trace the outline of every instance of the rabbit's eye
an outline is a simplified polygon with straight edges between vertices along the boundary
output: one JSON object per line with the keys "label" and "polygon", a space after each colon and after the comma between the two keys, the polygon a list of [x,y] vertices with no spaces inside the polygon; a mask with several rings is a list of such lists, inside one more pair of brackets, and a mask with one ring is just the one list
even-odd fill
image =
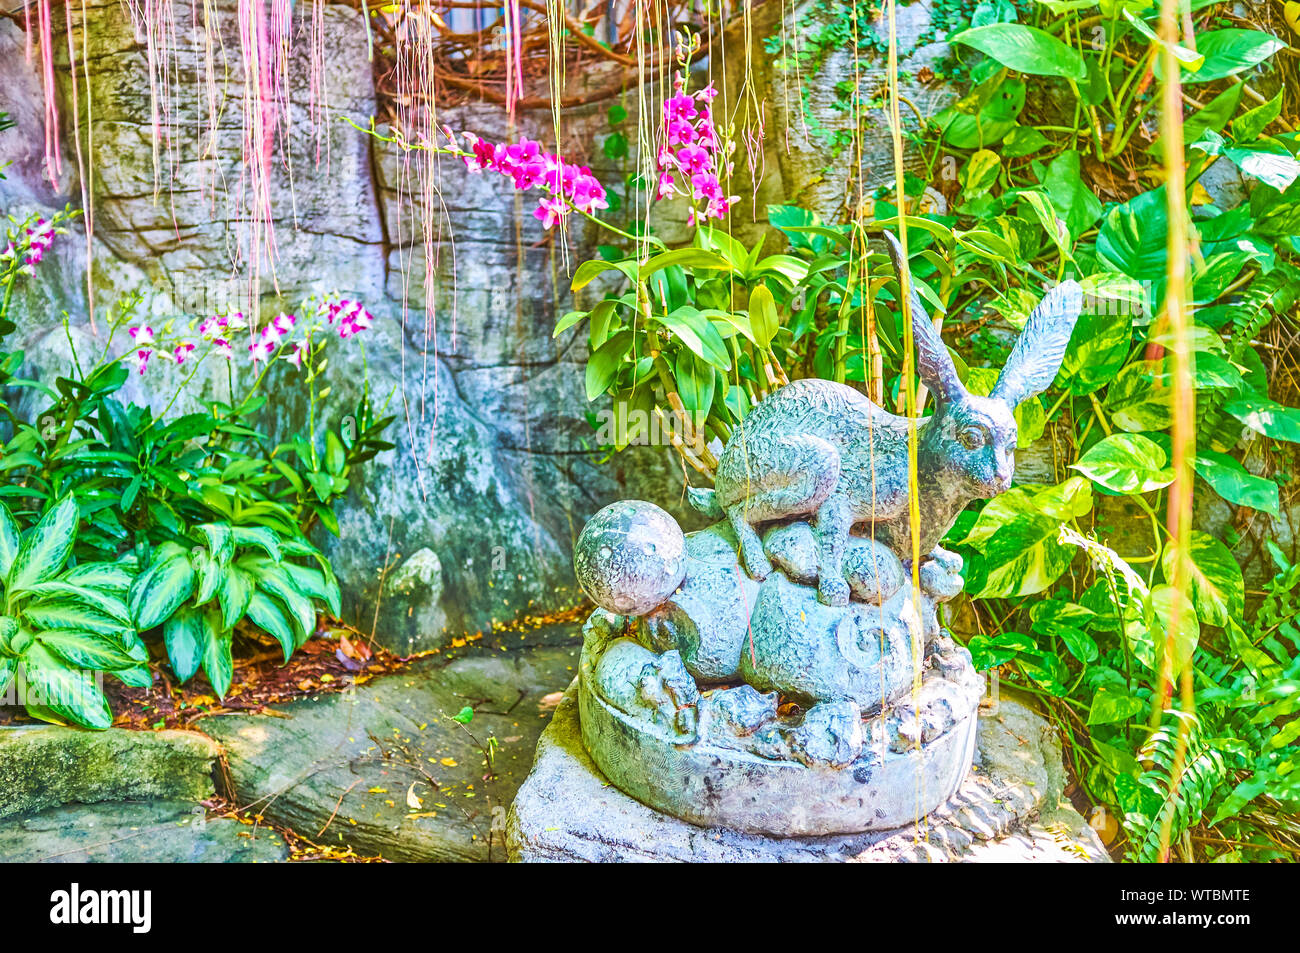
{"label": "rabbit's eye", "polygon": [[959,442],[968,450],[972,450],[979,449],[984,443],[983,435],[977,428],[966,428],[959,432],[958,437]]}

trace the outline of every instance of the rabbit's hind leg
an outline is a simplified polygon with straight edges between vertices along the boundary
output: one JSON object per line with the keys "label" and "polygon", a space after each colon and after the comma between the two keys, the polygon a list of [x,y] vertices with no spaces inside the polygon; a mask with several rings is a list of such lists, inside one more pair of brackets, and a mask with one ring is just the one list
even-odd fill
{"label": "rabbit's hind leg", "polygon": [[850,591],[843,572],[843,557],[848,535],[853,522],[852,507],[847,497],[840,493],[833,493],[818,509],[815,522],[815,533],[818,544],[818,598],[824,605],[843,606],[848,604]]}
{"label": "rabbit's hind leg", "polygon": [[753,578],[763,580],[772,570],[754,526],[761,522],[814,514],[833,492],[839,479],[840,457],[834,445],[813,435],[799,434],[764,442],[750,458],[751,465],[758,464],[763,467],[762,475],[748,484],[749,494],[727,508],[727,515],[740,544],[746,569]]}

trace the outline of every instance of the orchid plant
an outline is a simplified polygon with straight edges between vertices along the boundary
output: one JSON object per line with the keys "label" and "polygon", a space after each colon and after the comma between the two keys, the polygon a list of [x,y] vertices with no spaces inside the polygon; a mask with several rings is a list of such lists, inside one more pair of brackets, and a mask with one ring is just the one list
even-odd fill
{"label": "orchid plant", "polygon": [[[59,552],[40,572],[77,582],[30,605],[14,600],[14,572],[0,565],[9,598],[0,621],[0,693],[16,678],[23,681],[33,717],[103,728],[112,722],[108,704],[94,672],[107,671],[130,686],[147,687],[153,680],[145,638],[159,635],[174,672],[184,681],[201,669],[219,696],[231,686],[233,636],[263,632],[280,644],[286,659],[315,631],[318,612],[339,613],[339,588],[326,558],[306,537],[315,521],[338,534],[333,505],[348,490],[355,467],[393,445],[379,439],[393,419],[375,414],[366,384],[360,404],[335,427],[320,427],[318,418],[330,389],[324,376],[334,341],[361,348],[376,318],[362,303],[335,295],[307,298],[294,314],[280,313],[258,328],[242,312],[208,316],[178,328],[176,319],[155,323],[138,318],[142,297],[124,297],[111,312],[103,349],[87,367],[65,320],[72,370],[49,385],[16,376],[25,361],[22,352],[0,354],[0,382],[35,393],[40,409],[31,419],[0,398],[0,467],[7,475],[0,512],[0,551],[22,553],[39,539],[41,552]],[[65,211],[45,219],[11,220],[6,248],[0,255],[0,342],[17,327],[7,318],[17,283],[34,275],[73,212]],[[306,386],[309,398],[308,433],[272,447],[256,425],[273,367]],[[172,394],[158,393],[163,411],[122,402],[118,392],[135,373],[162,388],[162,364],[178,372]],[[200,368],[214,359],[225,364],[230,402],[213,400],[196,386]],[[182,394],[194,398],[203,410],[179,415],[169,413]],[[106,590],[94,590],[83,578],[100,580]]]}

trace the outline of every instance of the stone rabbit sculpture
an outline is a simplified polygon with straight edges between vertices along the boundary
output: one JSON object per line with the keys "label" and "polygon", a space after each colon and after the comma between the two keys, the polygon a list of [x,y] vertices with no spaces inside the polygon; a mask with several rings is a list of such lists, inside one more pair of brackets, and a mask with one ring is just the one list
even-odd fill
{"label": "stone rabbit sculpture", "polygon": [[[812,515],[817,542],[819,566],[818,599],[828,605],[847,605],[850,593],[841,568],[848,535],[855,526],[869,527],[863,534],[884,542],[909,566],[913,550],[909,514],[909,433],[915,424],[920,521],[919,551],[923,558],[935,549],[962,509],[973,499],[991,497],[1010,488],[1018,432],[1013,410],[1020,402],[1047,389],[1055,378],[1082,307],[1082,288],[1071,279],[1053,288],[1030,315],[989,397],[970,394],[960,381],[954,364],[911,282],[910,307],[919,376],[935,397],[934,415],[913,421],[883,410],[851,387],[821,379],[795,380],[758,404],[733,433],[721,455],[713,490],[691,489],[692,506],[715,519],[727,518],[736,536],[747,572],[761,581],[772,568],[755,527],[762,523]],[[908,267],[895,237],[886,233],[891,257],[902,282]]]}

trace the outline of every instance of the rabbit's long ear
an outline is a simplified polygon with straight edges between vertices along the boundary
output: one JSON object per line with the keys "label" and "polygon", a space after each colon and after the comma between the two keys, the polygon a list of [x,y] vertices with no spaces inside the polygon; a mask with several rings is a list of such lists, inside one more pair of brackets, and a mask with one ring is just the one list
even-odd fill
{"label": "rabbit's long ear", "polygon": [[1048,293],[1030,315],[991,394],[1013,407],[1029,397],[1045,391],[1051,384],[1058,373],[1075,325],[1082,309],[1082,288],[1075,280],[1068,280],[1058,285]]}
{"label": "rabbit's long ear", "polygon": [[937,400],[948,402],[957,401],[965,397],[966,393],[950,355],[923,305],[898,241],[892,233],[885,231],[885,236],[891,257],[901,285],[905,274],[910,292],[910,307],[918,373],[922,381],[935,395]]}

